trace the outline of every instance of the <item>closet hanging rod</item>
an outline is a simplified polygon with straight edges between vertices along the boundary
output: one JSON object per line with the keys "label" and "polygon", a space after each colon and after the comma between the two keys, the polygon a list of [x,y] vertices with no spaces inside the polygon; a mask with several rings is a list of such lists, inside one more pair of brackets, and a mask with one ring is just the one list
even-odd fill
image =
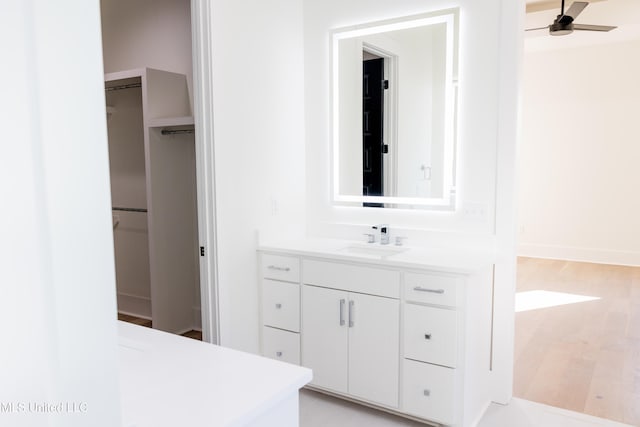
{"label": "closet hanging rod", "polygon": [[130,83],[132,84],[127,84],[115,86],[107,87],[106,86],[105,91],[113,91],[126,89],[135,88],[139,88],[141,87],[141,83]]}
{"label": "closet hanging rod", "polygon": [[136,208],[118,207],[112,207],[112,210],[115,211],[135,212],[141,212],[146,213],[147,211],[147,209],[140,208]]}
{"label": "closet hanging rod", "polygon": [[187,134],[192,134],[194,133],[194,129],[174,130],[166,129],[162,129],[161,134],[164,135],[168,135]]}

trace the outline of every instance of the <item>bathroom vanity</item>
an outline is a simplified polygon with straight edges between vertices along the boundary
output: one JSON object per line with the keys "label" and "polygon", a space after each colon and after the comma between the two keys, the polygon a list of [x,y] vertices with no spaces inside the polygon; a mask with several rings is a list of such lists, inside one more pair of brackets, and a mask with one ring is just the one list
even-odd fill
{"label": "bathroom vanity", "polygon": [[492,280],[492,265],[486,256],[469,251],[431,250],[328,239],[308,239],[299,241],[262,244],[259,249],[261,301],[261,346],[263,355],[313,369],[314,378],[308,387],[327,393],[430,423],[465,427],[476,425],[490,401]]}

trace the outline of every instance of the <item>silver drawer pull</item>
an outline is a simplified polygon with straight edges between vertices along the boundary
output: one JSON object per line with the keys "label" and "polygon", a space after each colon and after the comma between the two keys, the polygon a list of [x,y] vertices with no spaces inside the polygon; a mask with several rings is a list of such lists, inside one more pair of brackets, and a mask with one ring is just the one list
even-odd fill
{"label": "silver drawer pull", "polygon": [[269,265],[267,268],[271,270],[281,271],[285,271],[286,272],[290,271],[290,268],[288,267],[282,267],[274,265]]}
{"label": "silver drawer pull", "polygon": [[430,391],[429,389],[425,389],[423,392],[424,396],[425,396],[429,397],[430,395]]}
{"label": "silver drawer pull", "polygon": [[277,351],[276,354],[277,357],[282,357],[283,354],[282,351]]}
{"label": "silver drawer pull", "polygon": [[282,304],[278,303],[275,304],[276,309],[280,309],[282,308]]}
{"label": "silver drawer pull", "polygon": [[419,286],[417,286],[413,288],[415,290],[413,291],[426,292],[440,294],[444,294],[446,290],[442,289],[434,289],[426,288]]}
{"label": "silver drawer pull", "polygon": [[431,340],[432,335],[430,334],[426,334],[424,335],[426,340]]}

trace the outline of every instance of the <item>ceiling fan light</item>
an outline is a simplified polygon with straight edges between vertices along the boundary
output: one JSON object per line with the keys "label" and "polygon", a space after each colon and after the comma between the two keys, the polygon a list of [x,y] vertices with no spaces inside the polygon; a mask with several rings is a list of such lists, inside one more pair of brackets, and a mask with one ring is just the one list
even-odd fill
{"label": "ceiling fan light", "polygon": [[572,23],[567,23],[563,24],[558,22],[554,22],[549,28],[550,35],[555,36],[560,36],[567,35],[572,33],[574,29]]}
{"label": "ceiling fan light", "polygon": [[562,36],[570,34],[574,31],[572,30],[559,30],[553,31],[554,30],[550,31],[550,35],[555,36]]}

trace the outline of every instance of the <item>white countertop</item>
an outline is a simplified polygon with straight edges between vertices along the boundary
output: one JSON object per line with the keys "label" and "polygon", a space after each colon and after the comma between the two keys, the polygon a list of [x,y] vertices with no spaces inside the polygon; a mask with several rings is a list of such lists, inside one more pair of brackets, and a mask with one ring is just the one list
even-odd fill
{"label": "white countertop", "polygon": [[354,261],[389,267],[416,268],[446,271],[461,273],[471,273],[494,263],[494,255],[491,251],[465,247],[455,248],[432,248],[407,246],[397,247],[392,244],[386,246],[393,249],[399,248],[404,249],[404,252],[384,257],[366,254],[357,254],[345,252],[344,247],[355,246],[381,248],[379,243],[370,244],[348,240],[315,238],[293,240],[271,241],[262,242],[257,249],[262,251],[274,253],[282,253],[347,261]]}
{"label": "white countertop", "polygon": [[121,398],[124,427],[229,426],[241,426],[255,418],[299,389],[312,379],[311,370],[258,356],[123,322],[118,322],[119,333]]}

